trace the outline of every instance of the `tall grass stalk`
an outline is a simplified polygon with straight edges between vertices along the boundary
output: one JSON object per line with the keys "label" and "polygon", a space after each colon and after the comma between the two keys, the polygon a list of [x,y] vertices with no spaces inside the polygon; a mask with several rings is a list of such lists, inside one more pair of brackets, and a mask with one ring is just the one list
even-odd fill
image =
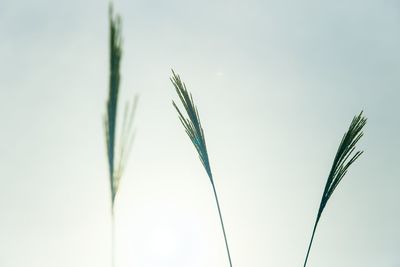
{"label": "tall grass stalk", "polygon": [[232,262],[227,239],[226,233],[221,210],[215,185],[214,180],[211,169],[205,138],[204,132],[201,124],[199,115],[191,94],[187,89],[185,83],[182,82],[179,75],[172,71],[172,76],[170,79],[175,88],[178,95],[187,113],[187,117],[184,116],[179,109],[174,101],[172,101],[173,105],[178,113],[181,122],[186,132],[196,149],[198,153],[201,162],[208,176],[211,183],[215,200],[217,207],[223,234],[230,267],[232,267]]}
{"label": "tall grass stalk", "polygon": [[120,82],[120,65],[122,54],[121,19],[119,15],[114,15],[111,3],[109,9],[109,26],[110,34],[109,47],[110,51],[109,58],[109,66],[110,70],[109,83],[109,93],[106,105],[106,111],[104,117],[104,126],[108,164],[109,168],[109,175],[111,198],[111,256],[112,266],[115,266],[115,217],[114,210],[115,200],[119,189],[120,181],[124,171],[134,138],[133,121],[136,109],[138,97],[136,95],[132,103],[127,102],[124,112],[121,133],[117,141],[116,137],[117,131],[117,121],[118,101]]}
{"label": "tall grass stalk", "polygon": [[316,218],[306,256],[305,258],[304,267],[306,267],[311,248],[316,230],[322,214],[326,205],[328,201],[339,184],[347,172],[349,167],[360,157],[363,151],[358,151],[354,153],[356,146],[357,142],[362,138],[363,134],[362,130],[368,120],[363,116],[363,111],[360,114],[354,117],[350,125],[348,131],[344,135],[339,146],[330,171],[327,180],[323,193],[318,212]]}

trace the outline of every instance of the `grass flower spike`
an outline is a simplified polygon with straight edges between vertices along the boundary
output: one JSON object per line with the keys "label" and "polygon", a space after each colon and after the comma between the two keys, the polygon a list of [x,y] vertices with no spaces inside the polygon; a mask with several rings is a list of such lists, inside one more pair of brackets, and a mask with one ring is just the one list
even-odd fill
{"label": "grass flower spike", "polygon": [[232,267],[232,263],[229,248],[223,220],[219,202],[215,186],[210,164],[205,138],[204,132],[201,124],[199,115],[191,94],[187,89],[185,84],[181,80],[179,76],[172,70],[172,76],[170,79],[175,88],[178,95],[183,105],[187,115],[187,117],[184,116],[174,101],[173,100],[173,105],[177,111],[181,122],[186,132],[196,149],[201,162],[202,163],[211,183],[216,203],[218,210],[220,221],[223,233],[228,257],[230,266]]}
{"label": "grass flower spike", "polygon": [[322,214],[325,208],[327,203],[335,190],[347,172],[349,167],[360,157],[363,151],[359,151],[355,152],[357,142],[362,138],[363,134],[362,130],[365,125],[367,121],[362,112],[360,114],[354,117],[350,125],[348,131],[344,135],[339,146],[330,171],[327,180],[323,193],[310,241],[304,264],[304,267],[306,267],[307,262],[308,258],[310,252],[316,229]]}
{"label": "grass flower spike", "polygon": [[120,65],[122,54],[121,19],[119,15],[114,15],[112,5],[110,5],[109,12],[110,34],[110,62],[109,93],[106,105],[106,111],[104,117],[104,124],[109,174],[111,197],[112,234],[112,264],[114,267],[114,209],[115,199],[117,195],[122,175],[125,168],[134,137],[133,125],[133,121],[137,104],[137,98],[136,96],[132,104],[126,103],[122,124],[121,133],[118,139],[116,138],[117,132],[117,121],[118,101],[120,82]]}

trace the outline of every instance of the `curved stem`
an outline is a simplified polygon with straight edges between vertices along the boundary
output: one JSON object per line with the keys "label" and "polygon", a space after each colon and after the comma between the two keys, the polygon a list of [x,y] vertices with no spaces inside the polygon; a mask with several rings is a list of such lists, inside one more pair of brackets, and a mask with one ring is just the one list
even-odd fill
{"label": "curved stem", "polygon": [[212,181],[212,186],[216,202],[218,210],[220,220],[223,232],[225,243],[226,248],[229,261],[230,267],[232,267],[232,263],[230,253],[227,239],[225,229],[223,220],[221,211],[217,194],[214,183]]}

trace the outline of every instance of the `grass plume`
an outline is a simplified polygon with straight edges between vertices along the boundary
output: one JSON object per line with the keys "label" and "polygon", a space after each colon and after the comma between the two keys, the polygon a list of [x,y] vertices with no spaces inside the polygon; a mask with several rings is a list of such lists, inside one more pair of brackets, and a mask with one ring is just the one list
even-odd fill
{"label": "grass plume", "polygon": [[183,105],[187,115],[187,117],[184,116],[174,101],[172,103],[178,113],[181,122],[186,132],[196,149],[201,162],[208,176],[212,186],[215,199],[218,210],[221,225],[223,233],[228,257],[229,261],[230,267],[232,267],[232,263],[229,248],[223,220],[220,206],[215,186],[210,164],[205,138],[204,132],[201,124],[199,115],[191,94],[187,89],[185,83],[182,82],[179,75],[172,70],[172,76],[170,79],[175,88],[178,95]]}
{"label": "grass plume", "polygon": [[347,172],[349,167],[362,155],[363,151],[359,151],[355,152],[357,142],[362,138],[363,134],[362,130],[368,120],[363,116],[363,111],[360,114],[354,117],[350,125],[348,131],[344,135],[339,146],[330,171],[327,180],[323,193],[319,208],[313,230],[311,238],[304,263],[304,267],[306,267],[307,262],[309,255],[316,230],[319,221],[328,201],[339,184]]}
{"label": "grass plume", "polygon": [[109,176],[111,196],[112,237],[112,266],[114,266],[114,249],[115,245],[114,238],[114,206],[120,183],[128,158],[134,138],[133,122],[137,104],[138,97],[136,95],[132,103],[126,103],[120,135],[117,141],[116,137],[117,133],[117,120],[118,102],[120,82],[120,65],[122,54],[121,19],[119,15],[114,15],[111,3],[109,9],[109,26],[110,34],[109,47],[110,51],[109,58],[109,68],[110,73],[109,80],[109,91],[104,118],[104,130],[105,134],[107,155],[109,170]]}

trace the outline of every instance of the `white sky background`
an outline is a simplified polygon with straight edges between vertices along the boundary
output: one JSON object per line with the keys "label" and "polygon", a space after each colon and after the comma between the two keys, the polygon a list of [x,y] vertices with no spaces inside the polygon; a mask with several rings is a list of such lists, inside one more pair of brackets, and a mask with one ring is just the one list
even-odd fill
{"label": "white sky background", "polygon": [[[369,120],[360,147],[366,152],[354,165],[328,204],[318,228],[309,263],[309,267],[400,266],[400,173],[399,169],[400,123],[398,108],[400,96],[400,3],[395,0],[373,1],[256,1],[120,1],[115,4],[123,19],[124,53],[122,65],[122,102],[138,92],[141,96],[136,121],[138,133],[117,201],[117,233],[118,267],[138,266],[205,267],[228,266],[222,233],[208,178],[171,105],[171,99],[178,99],[168,79],[172,67],[179,73],[193,94],[202,119],[235,267],[302,266],[326,177],[338,145],[353,116],[363,109]],[[107,3],[102,1],[22,1],[2,0],[0,4],[0,171],[0,267],[51,267],[110,266],[109,188],[102,123],[108,84],[108,36]]]}

